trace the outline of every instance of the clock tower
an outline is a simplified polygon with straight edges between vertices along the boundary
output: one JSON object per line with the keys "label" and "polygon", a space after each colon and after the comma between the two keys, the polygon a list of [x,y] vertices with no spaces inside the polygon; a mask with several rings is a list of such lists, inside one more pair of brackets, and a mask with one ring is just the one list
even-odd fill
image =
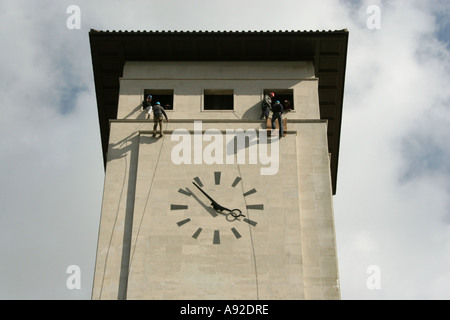
{"label": "clock tower", "polygon": [[[105,180],[92,299],[184,299],[245,300],[340,299],[332,198],[337,189],[337,171],[348,37],[347,30],[334,31],[216,32],[133,32],[90,30],[90,41],[105,169]],[[262,101],[272,92],[272,101],[284,104],[282,135],[277,121],[273,130],[270,121],[262,118]],[[163,136],[154,131],[154,113],[149,119],[142,103],[150,94],[152,105],[162,104],[169,120],[162,123]]]}

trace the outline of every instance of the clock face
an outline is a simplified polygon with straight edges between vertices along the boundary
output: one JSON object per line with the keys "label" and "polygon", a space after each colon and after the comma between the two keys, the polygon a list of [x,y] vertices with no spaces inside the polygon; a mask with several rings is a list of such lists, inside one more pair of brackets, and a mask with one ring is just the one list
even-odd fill
{"label": "clock face", "polygon": [[194,177],[176,191],[178,195],[176,198],[179,202],[170,204],[170,209],[172,213],[178,217],[176,224],[180,232],[185,233],[192,238],[206,244],[208,243],[218,245],[226,241],[238,240],[242,238],[243,230],[250,228],[256,228],[258,223],[256,211],[264,210],[264,204],[254,200],[252,202],[252,196],[256,195],[258,191],[255,187],[250,187],[248,190],[244,188],[242,177],[238,175],[225,174],[221,171],[210,171]]}
{"label": "clock face", "polygon": [[[134,194],[134,210],[131,221],[130,234],[130,255],[122,258],[118,264],[129,259],[129,274],[126,286],[128,299],[193,299],[255,299],[292,297],[301,298],[303,290],[302,265],[303,258],[300,222],[296,135],[285,136],[280,147],[280,159],[277,174],[263,175],[260,169],[267,169],[272,165],[266,161],[251,162],[250,152],[253,145],[241,148],[246,154],[245,161],[237,162],[239,152],[233,154],[235,162],[187,164],[174,162],[172,154],[179,142],[167,134],[163,139],[154,139],[151,131],[140,134],[139,149],[131,158],[118,158],[113,164],[117,172],[123,172],[123,165],[128,161],[138,163],[136,176],[125,177],[119,182],[136,179],[135,189],[122,190]],[[271,152],[274,145],[272,141],[261,146]],[[228,155],[226,143],[223,147],[224,156]],[[206,141],[203,151],[210,145]],[[115,191],[119,194],[123,191],[119,188]],[[122,240],[127,234],[119,234]],[[311,177],[304,175],[305,182]],[[120,205],[127,206],[127,202],[123,201]],[[123,248],[119,247],[115,251],[121,252]],[[117,220],[111,219],[111,225]],[[192,148],[192,159],[195,154]]]}

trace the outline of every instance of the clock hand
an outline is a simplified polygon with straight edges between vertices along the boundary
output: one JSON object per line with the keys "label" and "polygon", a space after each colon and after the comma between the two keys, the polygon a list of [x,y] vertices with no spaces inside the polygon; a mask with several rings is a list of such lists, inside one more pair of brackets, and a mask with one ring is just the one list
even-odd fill
{"label": "clock hand", "polygon": [[230,214],[235,218],[237,218],[241,216],[245,216],[242,213],[242,211],[238,209],[234,209],[232,210],[224,207],[219,204],[211,197],[199,186],[194,182],[192,182],[211,202],[211,204],[215,210],[222,211],[226,211]]}
{"label": "clock hand", "polygon": [[211,214],[212,217],[216,217],[218,215],[214,209],[207,205],[201,200],[188,188],[186,188],[191,194],[194,199],[210,214]]}
{"label": "clock hand", "polygon": [[211,205],[215,208],[214,209],[222,211],[224,208],[221,206],[211,197],[199,186],[194,182],[193,183],[207,198],[211,201]]}

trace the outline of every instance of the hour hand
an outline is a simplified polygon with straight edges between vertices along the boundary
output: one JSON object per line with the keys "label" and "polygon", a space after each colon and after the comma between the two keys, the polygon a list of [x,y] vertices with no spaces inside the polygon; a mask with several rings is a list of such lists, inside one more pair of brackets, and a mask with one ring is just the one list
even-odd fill
{"label": "hour hand", "polygon": [[220,207],[220,205],[204,191],[203,190],[203,189],[194,182],[193,183],[207,198],[211,201],[211,205],[215,208],[213,209],[219,210],[215,207]]}
{"label": "hour hand", "polygon": [[230,211],[230,210],[224,207],[219,204],[212,198],[199,186],[194,182],[192,183],[208,198],[211,202],[211,204],[215,210],[222,211],[226,210]]}
{"label": "hour hand", "polygon": [[218,215],[214,209],[206,204],[202,201],[188,188],[186,188],[191,194],[194,199],[201,204],[204,209],[213,217],[216,217]]}
{"label": "hour hand", "polygon": [[236,209],[234,209],[232,210],[224,207],[219,204],[212,198],[199,186],[194,182],[193,183],[211,202],[211,204],[214,209],[218,211],[224,212],[224,211],[228,214],[232,215],[235,219],[241,216],[244,216],[241,211],[242,210]]}

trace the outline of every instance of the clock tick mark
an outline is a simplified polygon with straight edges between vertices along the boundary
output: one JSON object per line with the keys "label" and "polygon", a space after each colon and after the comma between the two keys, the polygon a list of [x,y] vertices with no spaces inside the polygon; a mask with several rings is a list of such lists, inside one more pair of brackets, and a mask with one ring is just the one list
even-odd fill
{"label": "clock tick mark", "polygon": [[178,191],[179,193],[189,196],[193,195],[187,190],[180,188]]}
{"label": "clock tick mark", "polygon": [[195,177],[194,180],[200,187],[203,187],[203,183],[201,181],[199,177]]}
{"label": "clock tick mark", "polygon": [[221,172],[214,172],[215,184],[216,185],[220,185],[221,177]]}
{"label": "clock tick mark", "polygon": [[253,190],[250,190],[244,193],[243,196],[245,196],[245,197],[249,195],[253,194],[257,192],[256,189],[251,189]]}
{"label": "clock tick mark", "polygon": [[179,221],[178,223],[177,221],[177,224],[179,227],[191,221],[190,217],[189,219],[188,217],[187,219]]}
{"label": "clock tick mark", "polygon": [[192,235],[192,238],[197,239],[200,234],[201,233],[203,229],[202,228],[198,228],[196,232]]}
{"label": "clock tick mark", "polygon": [[186,205],[171,204],[171,210],[183,210],[188,209],[188,206]]}
{"label": "clock tick mark", "polygon": [[247,205],[246,208],[248,209],[263,210],[264,210],[264,205],[262,204],[257,204],[253,205]]}
{"label": "clock tick mark", "polygon": [[253,226],[256,226],[257,222],[254,221],[246,218],[244,218],[243,221]]}
{"label": "clock tick mark", "polygon": [[232,187],[236,187],[236,185],[240,182],[241,178],[240,177],[236,177],[232,185]]}
{"label": "clock tick mark", "polygon": [[220,244],[220,234],[219,230],[215,230],[214,233],[213,244]]}
{"label": "clock tick mark", "polygon": [[242,237],[241,236],[238,231],[234,228],[231,228],[231,230],[235,236],[237,240],[238,239]]}

